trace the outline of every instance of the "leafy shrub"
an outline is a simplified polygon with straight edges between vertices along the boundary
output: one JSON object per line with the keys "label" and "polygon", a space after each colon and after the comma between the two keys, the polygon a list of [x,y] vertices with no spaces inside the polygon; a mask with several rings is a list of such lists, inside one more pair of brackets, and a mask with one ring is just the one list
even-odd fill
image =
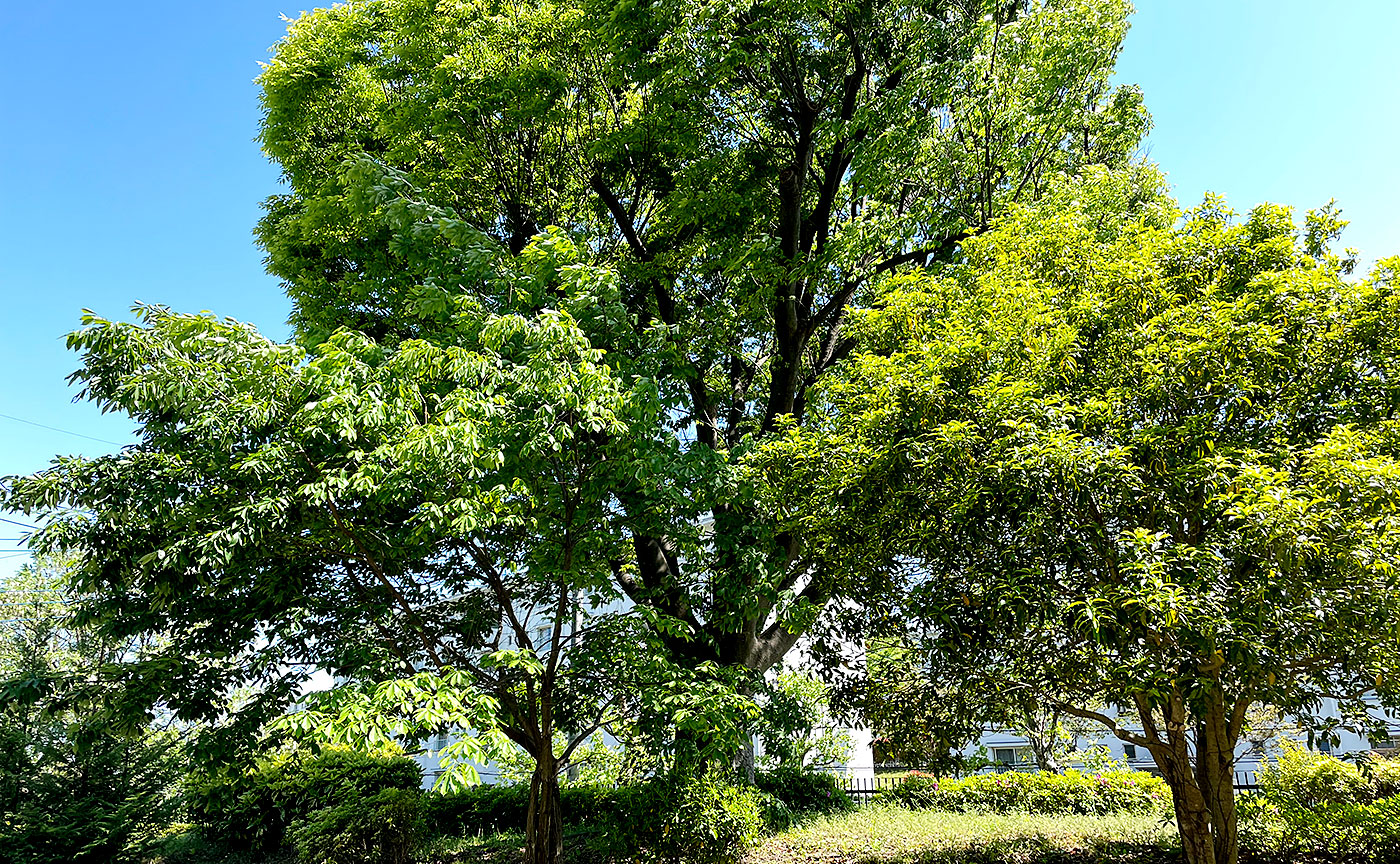
{"label": "leafy shrub", "polygon": [[153,839],[146,850],[145,861],[149,864],[255,864],[251,853],[230,851],[226,846],[210,839],[198,826],[174,823],[160,836]]}
{"label": "leafy shrub", "polygon": [[519,831],[524,829],[527,816],[529,788],[523,785],[478,785],[448,794],[430,794],[425,800],[424,805],[428,828],[436,834],[461,837],[487,835],[507,831]]}
{"label": "leafy shrub", "polygon": [[783,669],[766,679],[760,699],[762,710],[757,723],[757,732],[763,743],[762,764],[774,768],[802,769],[805,765],[816,768],[844,765],[849,761],[853,745],[851,735],[832,722],[829,703],[831,688],[811,673],[793,669]]}
{"label": "leafy shrub", "polygon": [[1310,751],[1300,744],[1286,740],[1282,742],[1280,757],[1276,763],[1264,767],[1258,774],[1259,791],[1271,804],[1286,807],[1295,805],[1308,808],[1329,804],[1347,804],[1372,801],[1375,797],[1372,784],[1358,767],[1325,754]]}
{"label": "leafy shrub", "polygon": [[1238,806],[1242,845],[1265,858],[1331,858],[1359,861],[1390,862],[1400,860],[1400,763],[1386,759],[1370,759],[1358,766],[1325,754],[1315,753],[1297,743],[1284,741],[1278,762],[1259,771],[1259,791],[1241,796]]}
{"label": "leafy shrub", "polygon": [[667,778],[654,780],[622,790],[621,809],[625,819],[618,825],[614,840],[637,860],[683,864],[737,864],[751,847],[757,844],[764,830],[764,797],[759,791],[701,779],[679,783]]}
{"label": "leafy shrub", "polygon": [[857,807],[838,778],[828,773],[781,768],[770,772],[758,772],[754,778],[758,789],[777,798],[796,816],[825,815],[852,811]]}
{"label": "leafy shrub", "polygon": [[[424,802],[427,824],[435,834],[460,837],[483,836],[501,832],[524,830],[528,811],[528,785],[482,785],[445,795],[428,795]],[[610,786],[567,786],[560,789],[564,824],[574,827],[610,825],[620,818],[620,791]]]}
{"label": "leafy shrub", "polygon": [[1327,860],[1391,862],[1400,860],[1400,795],[1368,803],[1330,801],[1310,806],[1302,805],[1293,800],[1273,801],[1263,791],[1241,796],[1238,806],[1241,845],[1262,860]]}
{"label": "leafy shrub", "polygon": [[914,772],[898,785],[879,792],[876,798],[913,809],[931,809],[969,813],[996,813],[1019,812],[1049,815],[1084,815],[1114,813],[1157,813],[1170,802],[1169,790],[1161,779],[1142,772],[1124,771],[1088,774],[1071,770],[1060,774],[1014,772],[973,776],[952,781]]}
{"label": "leafy shrub", "polygon": [[343,803],[316,811],[297,822],[290,831],[300,862],[306,864],[409,864],[426,836],[420,793],[416,790],[389,788],[367,798],[354,798]]}
{"label": "leafy shrub", "polygon": [[1363,766],[1363,770],[1369,780],[1373,796],[1377,799],[1388,798],[1400,795],[1400,760],[1392,758],[1374,758],[1366,761]]}
{"label": "leafy shrub", "polygon": [[387,790],[417,791],[421,784],[421,768],[412,760],[398,755],[374,755],[343,749],[326,749],[315,755],[300,752],[273,758],[238,776],[211,780],[195,785],[190,794],[191,813],[212,839],[240,848],[269,853],[283,847],[289,826],[315,812],[374,797]]}

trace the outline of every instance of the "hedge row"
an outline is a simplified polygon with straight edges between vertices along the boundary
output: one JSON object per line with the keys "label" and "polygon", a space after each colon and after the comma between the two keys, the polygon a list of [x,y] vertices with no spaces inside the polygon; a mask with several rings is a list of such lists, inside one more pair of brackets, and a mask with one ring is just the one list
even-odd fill
{"label": "hedge row", "polygon": [[[404,864],[433,836],[466,837],[524,830],[528,807],[527,786],[478,786],[450,795],[421,794],[419,767],[410,759],[330,750],[321,754],[278,757],[247,773],[203,782],[191,794],[191,812],[206,838],[228,848],[266,855],[293,850],[304,864],[358,864],[367,860]],[[755,786],[739,786],[711,780],[665,778],[623,787],[566,787],[560,790],[565,827],[586,830],[592,847],[645,860],[732,864],[767,833],[787,828],[801,815],[850,811],[855,805],[832,776],[798,771],[761,773]],[[197,848],[165,856],[172,862],[189,857]]]}
{"label": "hedge row", "polygon": [[1160,778],[1136,771],[1089,773],[1070,770],[1060,774],[1013,772],[972,776],[960,779],[945,779],[914,772],[898,785],[878,793],[877,799],[912,809],[928,809],[968,813],[999,813],[1020,812],[1050,815],[1125,813],[1150,813],[1160,811],[1170,804],[1170,791]]}

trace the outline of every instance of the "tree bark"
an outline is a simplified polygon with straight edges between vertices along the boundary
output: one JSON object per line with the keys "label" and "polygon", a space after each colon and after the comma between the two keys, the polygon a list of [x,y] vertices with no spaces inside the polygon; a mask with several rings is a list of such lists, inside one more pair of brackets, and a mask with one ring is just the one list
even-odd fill
{"label": "tree bark", "polygon": [[1017,709],[1021,716],[1022,725],[1031,748],[1038,770],[1051,773],[1060,773],[1062,769],[1055,752],[1058,742],[1059,713],[1052,708],[1037,704],[1037,700],[1029,696],[1021,696],[1016,699]]}
{"label": "tree bark", "polygon": [[1186,709],[1178,694],[1173,694],[1164,708],[1165,720],[1165,741],[1157,733],[1157,725],[1151,713],[1151,706],[1144,700],[1139,700],[1139,715],[1145,732],[1158,741],[1150,749],[1155,763],[1172,793],[1174,813],[1187,864],[1217,864],[1212,822],[1212,812],[1198,784],[1192,761],[1186,726]]}
{"label": "tree bark", "polygon": [[562,828],[562,806],[557,775],[557,765],[551,748],[547,744],[537,757],[536,767],[531,779],[526,830],[526,861],[530,864],[557,864],[562,858],[563,847]]}
{"label": "tree bark", "polygon": [[1197,749],[1197,781],[1211,815],[1215,864],[1236,864],[1238,857],[1238,830],[1233,777],[1235,737],[1232,733],[1232,724],[1226,708],[1223,691],[1218,683],[1212,688],[1207,709],[1199,722],[1196,739]]}

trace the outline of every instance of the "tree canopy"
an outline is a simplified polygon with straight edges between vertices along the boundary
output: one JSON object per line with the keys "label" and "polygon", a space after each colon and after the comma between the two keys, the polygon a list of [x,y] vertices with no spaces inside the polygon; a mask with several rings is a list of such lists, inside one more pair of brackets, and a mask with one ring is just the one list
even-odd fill
{"label": "tree canopy", "polygon": [[484,243],[518,253],[544,225],[560,226],[617,273],[622,327],[588,335],[622,374],[649,378],[666,421],[654,430],[647,481],[614,488],[634,547],[616,559],[615,583],[627,598],[680,625],[658,631],[674,657],[761,672],[781,660],[818,609],[847,588],[852,574],[818,573],[792,532],[776,532],[734,470],[746,447],[806,412],[807,390],[851,350],[844,322],[889,273],[951,257],[962,237],[984,230],[1010,202],[1035,199],[1052,172],[1127,160],[1148,125],[1137,91],[1106,84],[1130,11],[1122,0],[782,3],[741,6],[713,3],[437,3],[424,0],[378,0],[316,11],[296,20],[263,73],[265,148],[283,167],[290,192],[270,199],[260,231],[272,272],[286,280],[301,340],[312,345],[349,326],[381,341],[436,337],[443,315],[462,301],[496,310],[504,301],[497,283],[472,279]]}
{"label": "tree canopy", "polygon": [[823,391],[820,423],[768,446],[789,497],[813,489],[790,510],[827,538],[828,555],[852,554],[850,536],[886,551],[883,566],[902,573],[908,594],[884,623],[924,646],[917,667],[938,687],[982,685],[1026,694],[1103,724],[1121,739],[1148,749],[1172,789],[1189,861],[1234,862],[1233,755],[1249,711],[1257,705],[1308,717],[1331,697],[1353,721],[1365,717],[1367,693],[1394,704],[1400,663],[1400,449],[1396,259],[1380,263],[1368,279],[1350,279],[1351,262],[1329,250],[1343,225],[1331,207],[1308,213],[1300,229],[1287,208],[1263,204],[1240,221],[1216,198],[1184,214],[1172,207],[1151,172],[1089,172],[1033,206],[1015,207],[988,235],[966,242],[967,263],[936,276],[911,276],[889,286],[883,307],[862,316],[863,351]]}

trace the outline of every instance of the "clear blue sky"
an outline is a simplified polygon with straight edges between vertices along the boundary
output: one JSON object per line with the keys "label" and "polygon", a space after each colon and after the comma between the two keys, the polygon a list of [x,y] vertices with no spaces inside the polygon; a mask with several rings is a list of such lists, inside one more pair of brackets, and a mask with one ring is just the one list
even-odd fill
{"label": "clear blue sky", "polygon": [[[253,140],[259,115],[253,77],[285,27],[280,14],[295,15],[301,7],[266,2],[125,4],[79,0],[62,4],[0,4],[0,31],[6,35],[6,131],[0,141],[0,413],[104,440],[95,441],[43,429],[0,416],[0,475],[38,470],[56,453],[101,454],[130,439],[130,423],[74,402],[64,378],[77,365],[62,343],[85,307],[107,316],[122,316],[137,299],[191,311],[207,309],[255,323],[271,336],[284,337],[288,302],[263,270],[251,233],[262,199],[276,190],[277,176]],[[1321,5],[1300,0],[1142,0],[1119,67],[1120,81],[1141,83],[1156,123],[1148,154],[1167,171],[1182,202],[1196,202],[1207,189],[1222,192],[1241,211],[1264,199],[1312,208],[1335,196],[1353,222],[1346,241],[1361,248],[1365,259],[1400,252],[1400,95],[1400,1],[1367,0]],[[24,559],[8,555],[22,529],[0,522],[0,574]]]}

